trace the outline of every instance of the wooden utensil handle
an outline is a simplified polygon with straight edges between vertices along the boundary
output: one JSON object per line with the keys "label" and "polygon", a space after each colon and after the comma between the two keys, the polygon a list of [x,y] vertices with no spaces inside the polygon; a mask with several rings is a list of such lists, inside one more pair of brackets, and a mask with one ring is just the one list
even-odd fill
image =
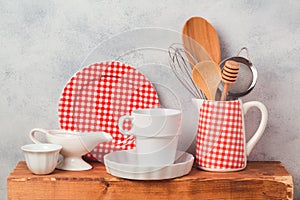
{"label": "wooden utensil handle", "polygon": [[229,88],[229,84],[227,83],[225,83],[224,86],[221,97],[221,99],[219,100],[223,101],[227,100],[226,99]]}

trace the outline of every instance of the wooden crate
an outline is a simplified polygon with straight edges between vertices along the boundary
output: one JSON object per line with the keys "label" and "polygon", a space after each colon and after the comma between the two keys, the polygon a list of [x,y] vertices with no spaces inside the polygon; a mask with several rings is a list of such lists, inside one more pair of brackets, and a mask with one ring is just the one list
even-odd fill
{"label": "wooden crate", "polygon": [[16,167],[12,172],[7,179],[8,199],[12,200],[15,199],[86,199],[111,199],[115,200],[120,199],[157,199],[161,200],[166,199],[241,199],[253,199],[257,200],[262,199],[293,199],[293,184],[291,176],[280,162],[249,162],[247,168],[241,172],[221,173],[206,172],[195,168],[194,167],[189,175],[171,180],[155,181],[135,181],[118,178],[107,174],[103,165],[98,163],[92,163],[94,169],[87,171],[76,172],[56,170],[51,175],[33,175],[28,169],[24,161],[18,163]]}

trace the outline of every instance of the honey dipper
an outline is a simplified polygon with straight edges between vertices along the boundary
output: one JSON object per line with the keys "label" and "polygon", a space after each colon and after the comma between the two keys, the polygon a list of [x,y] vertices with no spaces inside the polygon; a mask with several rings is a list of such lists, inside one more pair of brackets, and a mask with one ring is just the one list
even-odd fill
{"label": "honey dipper", "polygon": [[224,86],[221,97],[221,101],[227,100],[226,99],[229,88],[230,85],[236,82],[240,66],[238,62],[231,60],[227,60],[229,61],[226,61],[222,71],[222,81],[224,82]]}

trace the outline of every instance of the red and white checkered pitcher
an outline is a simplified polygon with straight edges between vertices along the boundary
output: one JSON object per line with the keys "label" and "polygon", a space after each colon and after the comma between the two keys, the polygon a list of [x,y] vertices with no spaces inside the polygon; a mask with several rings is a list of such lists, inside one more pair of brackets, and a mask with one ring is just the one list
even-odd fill
{"label": "red and white checkered pitcher", "polygon": [[[197,106],[199,113],[199,117],[196,150],[196,161],[199,168],[209,171],[218,171],[222,172],[243,170],[246,166],[248,154],[249,155],[253,148],[261,137],[265,129],[268,117],[268,113],[266,107],[261,102],[255,101],[248,102],[243,104],[241,100],[225,101],[216,101],[197,99],[193,99],[193,101]],[[250,140],[246,144],[245,133],[244,116],[251,107],[257,107],[261,112],[261,120],[258,128]]]}

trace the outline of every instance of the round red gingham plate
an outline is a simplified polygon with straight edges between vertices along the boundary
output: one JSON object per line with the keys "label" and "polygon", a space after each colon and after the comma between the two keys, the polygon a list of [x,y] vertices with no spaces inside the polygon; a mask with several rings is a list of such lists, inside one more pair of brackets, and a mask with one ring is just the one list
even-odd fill
{"label": "round red gingham plate", "polygon": [[[105,63],[96,63],[82,69],[73,76],[66,85],[60,98],[58,112],[60,125],[62,129],[75,131],[88,132],[106,132],[111,134],[113,138],[111,142],[99,144],[88,156],[103,162],[103,156],[108,153],[114,151],[131,149],[135,147],[134,138],[131,136],[126,136],[119,132],[117,123],[120,116],[130,114],[133,109],[159,107],[160,105],[157,93],[149,80],[142,74],[133,67],[117,62],[107,62]],[[129,122],[124,128],[130,128]]]}

